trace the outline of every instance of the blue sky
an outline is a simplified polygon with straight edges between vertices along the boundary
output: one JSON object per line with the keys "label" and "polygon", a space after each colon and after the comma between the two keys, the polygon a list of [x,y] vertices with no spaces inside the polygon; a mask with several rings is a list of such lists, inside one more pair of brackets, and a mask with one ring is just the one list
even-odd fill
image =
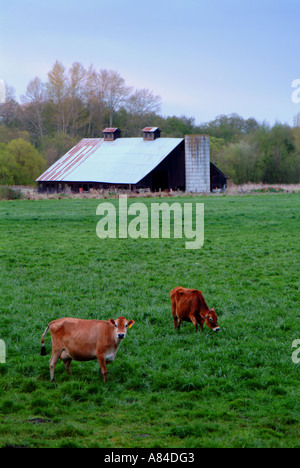
{"label": "blue sky", "polygon": [[48,72],[57,59],[67,67],[79,60],[87,69],[91,63],[97,70],[102,68],[117,70],[130,86],[149,89],[162,97],[162,115],[184,115],[195,118],[196,123],[206,122],[221,114],[237,113],[245,118],[254,117],[259,121],[293,123],[293,116],[300,111],[300,105],[292,102],[292,81],[300,78],[300,0],[152,0],[148,3],[137,0],[117,0],[110,2],[99,0],[8,0],[0,0],[0,77],[15,88],[17,98],[24,93],[30,80],[37,76],[46,81]]}

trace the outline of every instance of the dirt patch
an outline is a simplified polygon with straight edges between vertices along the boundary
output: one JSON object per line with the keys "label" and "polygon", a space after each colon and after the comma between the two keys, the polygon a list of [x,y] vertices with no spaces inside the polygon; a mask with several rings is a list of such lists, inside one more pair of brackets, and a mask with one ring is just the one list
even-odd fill
{"label": "dirt patch", "polygon": [[35,419],[30,419],[29,422],[33,424],[41,424],[53,422],[51,420],[39,418],[33,418]]}

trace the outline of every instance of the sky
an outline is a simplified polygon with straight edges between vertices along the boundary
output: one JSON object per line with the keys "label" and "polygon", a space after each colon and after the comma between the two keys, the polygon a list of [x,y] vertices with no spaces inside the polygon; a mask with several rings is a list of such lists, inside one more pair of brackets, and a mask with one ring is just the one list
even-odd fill
{"label": "sky", "polygon": [[293,118],[300,110],[300,103],[292,102],[292,82],[300,79],[300,1],[295,0],[152,0],[148,3],[137,0],[115,0],[111,2],[100,0],[0,0],[0,78],[15,89],[17,101],[25,93],[28,84],[36,75],[46,82],[48,73],[57,59],[68,68],[76,61],[88,68],[92,63],[97,70],[104,69],[116,70],[126,80],[126,84],[136,89],[146,88],[162,98],[161,114],[194,117],[197,125],[215,119],[218,115],[236,113],[245,118],[254,117],[260,122],[293,124]]}

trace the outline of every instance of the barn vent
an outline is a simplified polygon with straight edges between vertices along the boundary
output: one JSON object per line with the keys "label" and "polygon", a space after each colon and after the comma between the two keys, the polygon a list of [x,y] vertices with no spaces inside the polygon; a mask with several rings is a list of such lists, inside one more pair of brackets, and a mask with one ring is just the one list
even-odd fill
{"label": "barn vent", "polygon": [[143,134],[143,139],[146,141],[152,141],[160,137],[161,130],[157,127],[146,127],[142,130]]}
{"label": "barn vent", "polygon": [[103,131],[104,141],[113,141],[120,137],[121,135],[121,131],[118,129],[120,128],[105,128]]}

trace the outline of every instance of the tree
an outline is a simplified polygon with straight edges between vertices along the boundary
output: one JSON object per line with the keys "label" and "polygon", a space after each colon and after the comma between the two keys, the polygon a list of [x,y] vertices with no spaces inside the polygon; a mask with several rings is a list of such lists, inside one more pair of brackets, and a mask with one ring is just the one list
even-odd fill
{"label": "tree", "polygon": [[101,69],[99,73],[99,82],[102,95],[104,101],[106,105],[109,112],[109,124],[111,128],[113,125],[113,121],[114,113],[119,110],[122,105],[124,105],[127,99],[131,92],[132,88],[126,86],[125,80],[120,75],[117,71]]}
{"label": "tree", "polygon": [[88,69],[86,76],[84,94],[84,98],[86,105],[86,133],[87,137],[91,137],[100,136],[103,129],[104,114],[104,110],[105,104],[104,105],[103,95],[100,82],[99,75],[92,65]]}
{"label": "tree", "polygon": [[161,101],[161,97],[158,95],[154,95],[152,91],[145,89],[138,89],[129,97],[127,106],[128,112],[135,116],[142,118],[146,115],[154,113],[158,113],[160,111]]}
{"label": "tree", "polygon": [[194,118],[189,118],[183,115],[179,117],[175,116],[170,116],[163,118],[157,119],[157,123],[162,131],[164,136],[169,137],[183,137],[189,134],[194,133],[194,126],[195,122]]}
{"label": "tree", "polygon": [[244,139],[237,143],[230,143],[226,146],[222,145],[219,152],[214,155],[214,161],[218,166],[234,183],[239,184],[250,182],[258,182],[261,180],[262,172],[259,159],[259,154],[254,144]]}
{"label": "tree", "polygon": [[250,118],[246,120],[234,112],[233,114],[227,115],[221,115],[217,116],[214,120],[201,126],[201,133],[207,133],[217,138],[223,138],[227,142],[236,142],[246,134],[249,134],[255,131],[259,128],[259,124],[254,118]]}
{"label": "tree", "polygon": [[6,85],[6,98],[5,103],[0,104],[0,123],[5,125],[9,127],[14,127],[18,125],[19,115],[20,106],[15,99],[15,91],[13,87]]}
{"label": "tree", "polygon": [[32,135],[37,136],[43,137],[44,131],[43,121],[43,117],[46,101],[46,87],[39,77],[35,77],[28,85],[25,95],[21,96],[21,100],[24,105],[23,108],[23,117],[25,125],[28,129]]}
{"label": "tree", "polygon": [[80,138],[71,137],[70,135],[66,135],[61,133],[57,133],[54,135],[46,135],[39,141],[40,151],[47,163],[47,167],[49,167],[61,157],[65,154],[73,147],[77,144]]}
{"label": "tree", "polygon": [[0,144],[0,185],[13,185],[14,183],[14,174],[15,174],[17,170],[16,163],[14,159],[9,153],[7,150],[7,145],[3,144]]}
{"label": "tree", "polygon": [[216,162],[217,156],[221,151],[222,149],[223,151],[226,145],[226,144],[225,140],[221,138],[217,138],[213,136],[210,136],[210,154],[211,160],[213,163]]}
{"label": "tree", "polygon": [[84,123],[82,117],[84,113],[84,98],[85,82],[87,73],[83,66],[78,62],[74,62],[69,72],[69,81],[67,85],[67,93],[69,97],[70,101],[70,110],[71,118],[70,133],[72,137],[76,136],[80,128],[84,126]]}
{"label": "tree", "polygon": [[293,130],[292,130],[296,146],[298,151],[300,150],[300,112],[294,116],[294,125]]}
{"label": "tree", "polygon": [[67,132],[69,112],[67,98],[67,81],[66,70],[63,64],[58,61],[56,61],[52,69],[48,74],[48,82],[47,87],[48,93],[48,97],[56,106],[55,118],[56,127],[58,132],[66,133]]}
{"label": "tree", "polygon": [[263,182],[268,183],[299,183],[299,154],[297,154],[296,149],[295,142],[292,130],[289,126],[277,123],[270,129],[266,126],[262,127],[258,133],[259,137],[259,149],[260,149],[264,166],[264,171],[262,177]]}
{"label": "tree", "polygon": [[159,112],[161,104],[161,99],[159,95],[154,95],[152,91],[145,89],[138,89],[130,95],[126,103],[126,108],[118,112],[118,118],[121,111],[126,118],[123,122],[125,133],[134,136],[140,136],[140,133],[143,128],[148,125],[153,125],[153,123],[156,118],[156,114]]}
{"label": "tree", "polygon": [[45,161],[34,147],[28,142],[21,139],[17,139],[9,142],[6,146],[6,151],[8,155],[10,167],[13,168],[13,183],[16,185],[29,185],[34,184],[36,179],[41,175],[45,168]]}
{"label": "tree", "polygon": [[[48,74],[47,83],[43,83],[39,77],[35,77],[28,85],[21,106],[16,102],[13,88],[6,87],[6,102],[0,105],[0,142],[8,144],[12,140],[21,139],[31,141],[44,157],[49,165],[54,162],[81,138],[91,138],[102,137],[102,131],[105,126],[120,126],[124,136],[140,136],[142,128],[147,125],[160,127],[164,137],[183,137],[188,134],[209,134],[211,145],[211,158],[225,173],[238,183],[261,180],[268,183],[287,182],[299,182],[300,174],[300,114],[295,115],[295,128],[278,124],[272,127],[265,123],[259,124],[253,117],[245,119],[237,114],[219,115],[214,120],[196,126],[194,117],[183,116],[170,116],[164,117],[160,115],[161,98],[150,90],[145,88],[135,90],[127,85],[124,78],[116,71],[103,69],[97,71],[91,64],[87,71],[81,63],[75,61],[68,71],[61,62],[56,61]],[[15,154],[5,152],[5,157],[2,148],[0,180],[9,179],[12,169],[20,168],[20,162],[16,163]],[[21,178],[20,172],[17,179]]]}
{"label": "tree", "polygon": [[0,142],[6,144],[15,139],[22,138],[22,139],[30,142],[31,141],[31,137],[29,132],[22,129],[22,128],[13,127],[8,127],[4,125],[0,125]]}

